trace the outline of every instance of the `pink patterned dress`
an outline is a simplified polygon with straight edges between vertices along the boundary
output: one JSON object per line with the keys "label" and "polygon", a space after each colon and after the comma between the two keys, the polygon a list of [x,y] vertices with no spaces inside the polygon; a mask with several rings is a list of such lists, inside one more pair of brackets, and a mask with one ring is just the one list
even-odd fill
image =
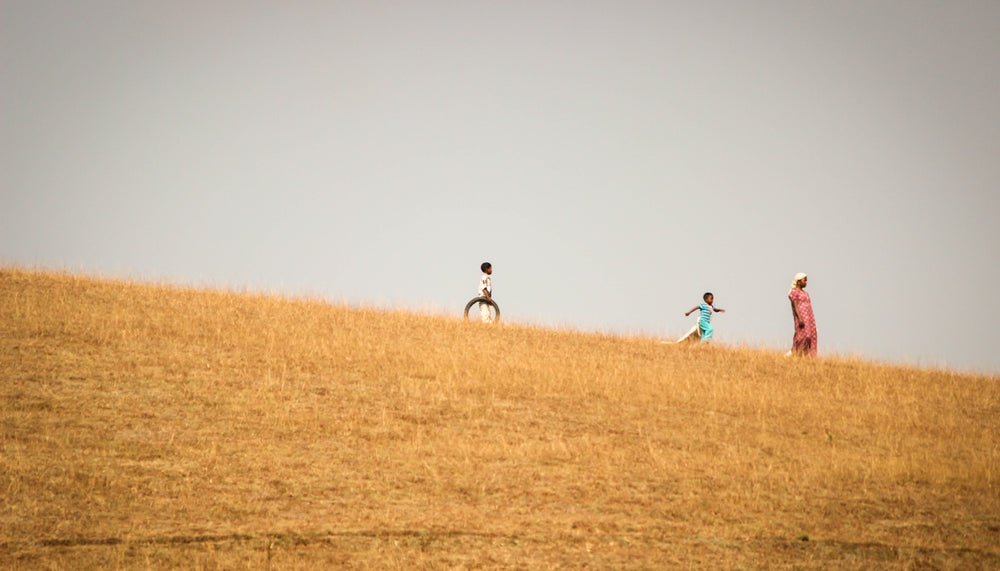
{"label": "pink patterned dress", "polygon": [[[800,329],[798,322],[794,323],[794,332],[792,352],[816,357],[818,350],[818,335],[810,297],[806,291],[799,289],[791,289],[788,296],[795,308],[804,326]],[[793,322],[795,317],[793,312]]]}

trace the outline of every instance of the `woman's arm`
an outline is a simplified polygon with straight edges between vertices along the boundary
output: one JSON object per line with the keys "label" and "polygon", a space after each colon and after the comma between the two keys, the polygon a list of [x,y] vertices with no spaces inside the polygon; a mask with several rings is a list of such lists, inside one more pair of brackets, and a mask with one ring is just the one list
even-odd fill
{"label": "woman's arm", "polygon": [[794,300],[790,300],[791,305],[795,321],[798,328],[804,328],[804,323],[801,319],[797,311],[796,304]]}

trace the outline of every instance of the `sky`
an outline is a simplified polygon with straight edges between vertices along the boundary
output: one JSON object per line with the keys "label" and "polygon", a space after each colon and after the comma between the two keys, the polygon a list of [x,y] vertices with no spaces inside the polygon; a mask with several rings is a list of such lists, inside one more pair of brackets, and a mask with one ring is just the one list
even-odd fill
{"label": "sky", "polygon": [[0,0],[0,263],[139,280],[315,297],[338,303],[459,315],[478,287],[481,261],[493,262],[494,295],[506,321],[584,331],[675,339],[697,320],[683,315],[710,290],[722,312],[713,317],[717,343],[786,350],[794,333],[787,291],[795,272],[808,273],[821,353],[886,362],[1000,375],[1000,2],[985,1],[553,1],[380,1]]}

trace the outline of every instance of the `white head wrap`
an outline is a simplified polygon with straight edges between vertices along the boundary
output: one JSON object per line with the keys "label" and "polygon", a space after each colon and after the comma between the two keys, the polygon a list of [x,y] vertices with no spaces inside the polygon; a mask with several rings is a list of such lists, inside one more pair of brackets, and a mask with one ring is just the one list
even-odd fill
{"label": "white head wrap", "polygon": [[798,289],[798,285],[801,280],[806,278],[807,274],[801,272],[794,275],[793,281],[791,285],[791,289]]}

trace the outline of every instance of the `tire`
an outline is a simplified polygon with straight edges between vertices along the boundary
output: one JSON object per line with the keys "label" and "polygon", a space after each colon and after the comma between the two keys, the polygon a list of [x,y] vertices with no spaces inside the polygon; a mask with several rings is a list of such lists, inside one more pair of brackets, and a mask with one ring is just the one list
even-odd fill
{"label": "tire", "polygon": [[471,299],[466,305],[464,311],[464,316],[466,320],[469,320],[469,312],[474,306],[480,303],[484,303],[488,305],[490,309],[490,323],[498,323],[500,319],[500,311],[498,306],[495,301],[482,296]]}

